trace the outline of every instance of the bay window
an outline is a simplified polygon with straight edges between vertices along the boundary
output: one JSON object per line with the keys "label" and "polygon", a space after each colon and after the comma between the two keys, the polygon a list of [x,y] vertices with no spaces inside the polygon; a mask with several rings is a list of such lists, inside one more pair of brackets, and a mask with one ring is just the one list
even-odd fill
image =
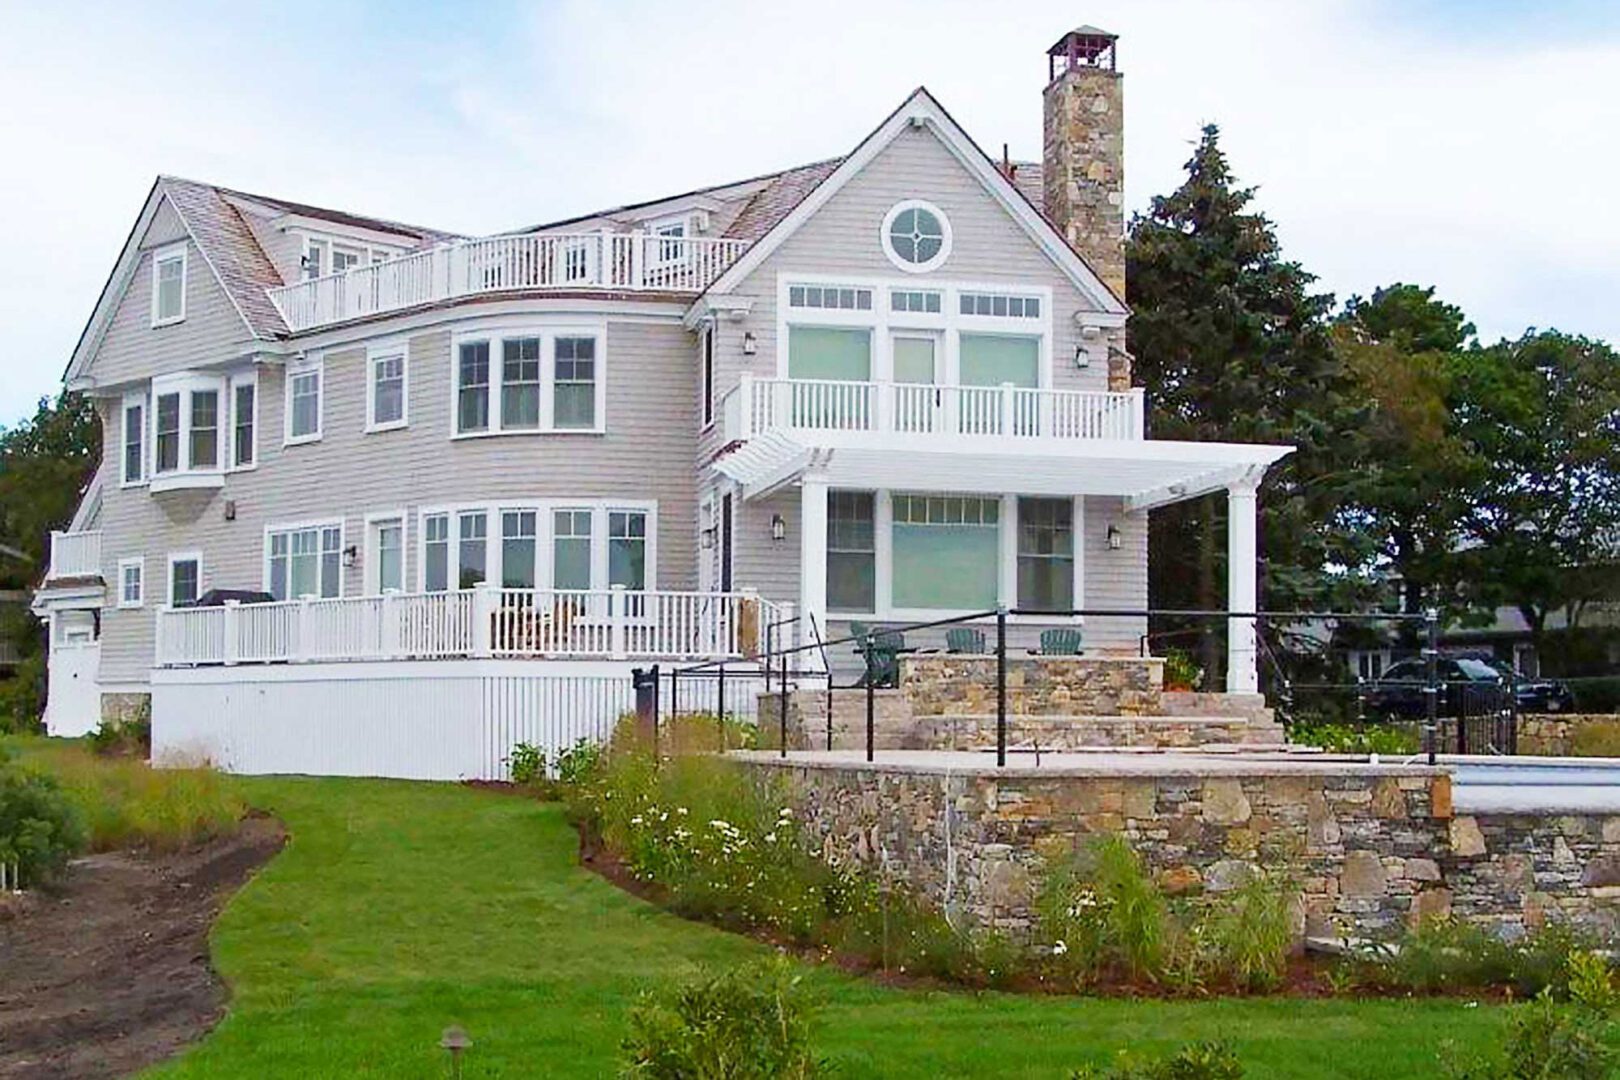
{"label": "bay window", "polygon": [[487,580],[487,512],[462,512],[458,518],[458,587],[463,589],[472,588]]}
{"label": "bay window", "polygon": [[470,333],[456,340],[453,436],[603,430],[603,385],[601,368],[605,335],[599,326],[584,330],[559,326],[508,332]]}
{"label": "bay window", "polygon": [[591,587],[592,553],[592,512],[588,509],[567,509],[555,511],[553,515],[553,588],[585,591]]}
{"label": "bay window", "polygon": [[632,592],[656,587],[655,508],[652,503],[591,501],[537,500],[525,502],[427,509],[421,515],[421,587],[426,591],[473,588],[486,581],[504,588],[604,591],[618,585]]}
{"label": "bay window", "polygon": [[892,498],[892,604],[900,609],[990,610],[997,606],[999,578],[999,500],[995,498],[910,494],[895,494]]}
{"label": "bay window", "polygon": [[875,538],[875,498],[871,492],[834,491],[829,493],[827,521],[827,602],[830,609],[838,611],[870,612],[875,610],[876,555]]}
{"label": "bay window", "polygon": [[[254,379],[252,373],[233,376],[185,373],[155,377],[152,383],[151,412],[151,480],[154,493],[178,487],[219,486],[225,468],[252,464],[253,401]],[[133,398],[126,400],[124,470],[126,482],[138,475],[136,467],[146,451],[135,431],[145,412],[144,400]],[[230,405],[234,411],[228,418],[226,406]]]}
{"label": "bay window", "polygon": [[1020,498],[1018,502],[1017,607],[1030,611],[1069,611],[1075,604],[1074,584],[1075,574],[1074,500],[1070,498]]}
{"label": "bay window", "polygon": [[533,589],[536,583],[536,539],[537,513],[531,510],[508,510],[502,512],[501,582],[504,588]]}
{"label": "bay window", "polygon": [[613,510],[608,513],[608,586],[622,586],[629,590],[643,590],[647,581],[646,562],[647,515],[641,511]]}
{"label": "bay window", "polygon": [[278,600],[296,599],[307,596],[330,598],[342,596],[342,523],[331,523],[305,526],[273,527],[267,530],[266,590]]}

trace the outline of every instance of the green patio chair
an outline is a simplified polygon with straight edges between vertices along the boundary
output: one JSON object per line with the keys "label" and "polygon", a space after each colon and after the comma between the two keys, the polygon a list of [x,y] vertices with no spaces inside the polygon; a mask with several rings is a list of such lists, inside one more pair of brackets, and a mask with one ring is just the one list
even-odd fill
{"label": "green patio chair", "polygon": [[983,654],[987,651],[985,634],[980,630],[964,627],[953,627],[946,630],[947,652],[955,654]]}
{"label": "green patio chair", "polygon": [[1082,633],[1079,628],[1054,628],[1043,631],[1040,636],[1039,654],[1045,656],[1072,656],[1080,654],[1082,646]]}
{"label": "green patio chair", "polygon": [[897,686],[899,679],[898,656],[907,649],[903,632],[877,629],[870,633],[871,644],[869,650],[864,642],[858,650],[866,660],[866,670],[856,685],[865,686],[868,682],[876,688],[891,688]]}

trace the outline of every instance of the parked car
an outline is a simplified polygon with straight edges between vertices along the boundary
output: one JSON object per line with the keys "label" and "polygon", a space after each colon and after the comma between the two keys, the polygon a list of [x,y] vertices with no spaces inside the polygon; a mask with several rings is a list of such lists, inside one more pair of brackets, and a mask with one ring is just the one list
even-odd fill
{"label": "parked car", "polygon": [[[1437,711],[1438,716],[1474,715],[1494,710],[1509,681],[1488,663],[1477,659],[1442,657],[1437,660],[1437,677],[1440,683]],[[1427,715],[1426,687],[1428,678],[1426,660],[1408,659],[1392,665],[1365,689],[1367,712],[1388,717],[1419,718]]]}
{"label": "parked car", "polygon": [[1575,709],[1575,699],[1572,691],[1568,685],[1556,679],[1532,678],[1516,673],[1508,663],[1497,661],[1491,665],[1514,686],[1515,696],[1519,712],[1541,713],[1569,712]]}

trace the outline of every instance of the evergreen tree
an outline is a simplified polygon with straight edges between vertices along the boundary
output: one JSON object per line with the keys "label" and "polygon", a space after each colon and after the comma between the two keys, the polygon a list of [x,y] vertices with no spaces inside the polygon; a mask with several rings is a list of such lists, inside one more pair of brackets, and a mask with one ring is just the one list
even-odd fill
{"label": "evergreen tree", "polygon": [[27,556],[26,560],[8,556],[0,561],[0,587],[16,588],[29,586],[42,575],[49,556],[49,531],[66,527],[101,457],[101,430],[93,405],[83,396],[64,391],[54,403],[41,398],[34,415],[13,427],[0,430],[0,543]]}

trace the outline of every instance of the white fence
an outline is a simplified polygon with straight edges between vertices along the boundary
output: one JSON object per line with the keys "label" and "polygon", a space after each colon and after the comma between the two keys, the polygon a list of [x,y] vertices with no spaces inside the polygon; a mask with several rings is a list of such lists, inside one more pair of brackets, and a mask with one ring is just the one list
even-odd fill
{"label": "white fence", "polygon": [[295,331],[470,295],[519,290],[606,290],[699,292],[717,278],[747,246],[745,241],[716,238],[674,238],[604,231],[596,233],[510,235],[443,244],[383,262],[267,290],[270,299],[290,329]]}
{"label": "white fence", "polygon": [[160,610],[155,661],[159,667],[268,663],[467,658],[581,658],[712,659],[749,657],[761,651],[763,627],[777,618],[775,606],[749,592],[500,589],[488,585],[470,590],[249,604]]}
{"label": "white fence", "polygon": [[94,576],[102,574],[102,534],[98,531],[67,532],[62,531],[51,531],[50,567],[47,575],[49,579]]}
{"label": "white fence", "polygon": [[818,432],[864,432],[884,434],[1069,439],[1132,440],[1145,438],[1144,401],[1141,391],[1115,392],[1020,388],[1013,386],[960,386],[793,379],[757,379],[746,373],[722,404],[729,440],[744,440],[773,429]]}
{"label": "white fence", "polygon": [[[320,664],[155,671],[153,676],[152,757],[158,764],[205,760],[236,773],[368,776],[440,780],[509,779],[508,759],[515,744],[528,743],[544,750],[549,761],[579,740],[601,741],[634,705],[630,663],[601,661],[476,661]],[[757,677],[727,679],[727,714],[752,720],[761,683]],[[714,680],[682,682],[680,712],[713,711]]]}

